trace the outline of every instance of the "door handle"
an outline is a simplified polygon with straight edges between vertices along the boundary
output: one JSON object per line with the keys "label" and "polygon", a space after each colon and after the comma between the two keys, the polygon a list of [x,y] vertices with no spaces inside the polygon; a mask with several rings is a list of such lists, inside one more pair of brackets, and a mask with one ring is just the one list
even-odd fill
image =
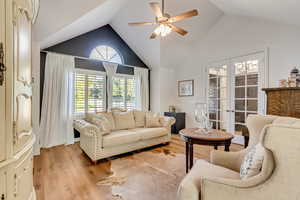
{"label": "door handle", "polygon": [[236,111],[232,110],[226,110],[226,112],[230,112],[234,113]]}

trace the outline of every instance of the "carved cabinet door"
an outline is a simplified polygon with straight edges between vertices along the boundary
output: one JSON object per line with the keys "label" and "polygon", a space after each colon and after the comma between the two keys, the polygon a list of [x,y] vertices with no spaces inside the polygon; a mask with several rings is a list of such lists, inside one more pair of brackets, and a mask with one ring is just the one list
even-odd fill
{"label": "carved cabinet door", "polygon": [[[5,148],[6,150],[5,141],[5,97],[6,99],[5,90],[5,85],[4,80],[1,85],[1,79],[0,82],[0,162],[4,160],[6,156],[6,153]],[[0,61],[1,63],[0,64],[4,64],[5,38],[5,6],[4,1],[0,1]]]}
{"label": "carved cabinet door", "polygon": [[34,0],[10,0],[12,10],[13,36],[13,135],[14,153],[20,151],[24,146],[33,136],[32,129],[32,87],[33,81],[32,77],[31,54],[31,37],[32,23],[34,19],[36,9]]}
{"label": "carved cabinet door", "polygon": [[6,196],[6,177],[4,172],[0,170],[0,199],[5,198]]}

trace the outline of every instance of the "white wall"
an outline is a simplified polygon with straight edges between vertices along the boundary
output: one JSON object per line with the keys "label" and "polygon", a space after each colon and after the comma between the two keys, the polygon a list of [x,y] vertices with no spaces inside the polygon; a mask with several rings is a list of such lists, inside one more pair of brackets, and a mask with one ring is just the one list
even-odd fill
{"label": "white wall", "polygon": [[205,75],[204,68],[211,62],[220,60],[253,52],[257,50],[269,49],[269,87],[278,87],[278,80],[287,78],[291,69],[295,66],[300,66],[300,27],[278,24],[273,22],[238,16],[234,16],[224,15],[219,21],[209,32],[206,37],[198,42],[195,46],[191,46],[190,55],[186,60],[185,64],[177,67],[176,72],[176,80],[195,79],[195,97],[185,98],[177,98],[177,106],[182,111],[187,112],[187,126],[191,127],[195,125],[193,118],[193,110],[195,102],[201,101],[205,101]]}

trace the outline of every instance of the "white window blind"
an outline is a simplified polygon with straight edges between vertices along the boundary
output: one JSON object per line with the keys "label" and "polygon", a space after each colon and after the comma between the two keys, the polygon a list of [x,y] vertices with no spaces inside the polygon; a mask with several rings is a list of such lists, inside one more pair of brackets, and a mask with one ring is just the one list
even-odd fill
{"label": "white window blind", "polygon": [[106,76],[102,74],[88,72],[82,71],[78,71],[76,72],[75,73],[75,87],[74,104],[74,114],[78,115],[86,113],[99,112],[103,111],[107,108],[105,108],[105,103],[106,97],[105,99],[106,89]]}
{"label": "white window blind", "polygon": [[121,108],[128,110],[132,110],[136,108],[136,81],[134,77],[132,76],[116,76],[113,78],[113,82],[112,101],[112,107],[116,107]]}
{"label": "white window blind", "polygon": [[85,75],[81,73],[75,73],[75,81],[74,104],[74,112],[77,114],[81,114],[85,113],[85,98],[86,94],[85,93]]}
{"label": "white window blind", "polygon": [[104,76],[94,75],[87,75],[88,89],[88,112],[100,112],[105,110],[105,99],[104,95],[105,93],[105,87],[104,89],[105,83],[105,78]]}

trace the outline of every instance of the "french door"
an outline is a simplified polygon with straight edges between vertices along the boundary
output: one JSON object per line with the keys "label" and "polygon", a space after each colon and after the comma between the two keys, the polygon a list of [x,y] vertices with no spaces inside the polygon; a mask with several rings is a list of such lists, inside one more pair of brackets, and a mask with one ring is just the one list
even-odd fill
{"label": "french door", "polygon": [[246,118],[250,114],[257,114],[259,113],[264,114],[265,101],[263,91],[262,93],[261,88],[266,86],[267,80],[266,76],[265,57],[265,52],[252,54],[247,56],[243,56],[225,60],[221,62],[211,64],[207,69],[208,75],[207,77],[208,89],[207,99],[209,118],[213,125],[213,128],[223,130],[231,133],[236,136],[233,142],[243,144],[242,132],[245,127]]}

